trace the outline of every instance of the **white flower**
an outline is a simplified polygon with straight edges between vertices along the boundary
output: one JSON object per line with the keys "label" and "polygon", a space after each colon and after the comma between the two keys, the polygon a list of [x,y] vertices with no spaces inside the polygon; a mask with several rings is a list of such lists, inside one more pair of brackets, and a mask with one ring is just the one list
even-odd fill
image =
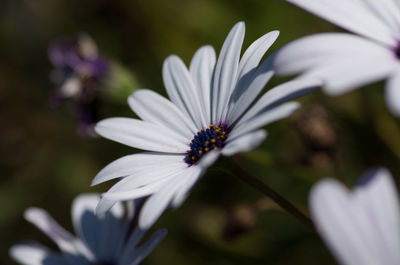
{"label": "white flower", "polygon": [[351,193],[344,185],[333,179],[322,180],[313,187],[309,199],[312,216],[321,236],[340,263],[344,265],[400,265],[400,210],[395,185],[389,172],[385,169],[378,169],[367,173],[363,178],[364,182]]}
{"label": "white flower", "polygon": [[387,79],[385,87],[385,98],[390,111],[395,115],[400,116],[400,2],[396,0],[287,0],[290,2],[335,24],[356,34],[340,33],[326,33],[318,34],[299,39],[283,47],[277,55],[275,67],[278,74],[293,74],[304,71],[303,76],[321,78],[325,83],[324,89],[328,93],[334,95],[341,94],[360,86],[379,80]]}
{"label": "white flower", "polygon": [[145,230],[137,228],[131,233],[132,227],[132,222],[135,216],[134,202],[130,204],[127,212],[122,204],[117,204],[104,216],[100,218],[95,215],[95,209],[101,197],[92,193],[78,196],[74,201],[72,208],[72,217],[73,225],[77,234],[77,238],[63,228],[45,211],[39,208],[30,208],[25,211],[25,218],[36,226],[57,244],[62,253],[55,252],[37,243],[24,243],[13,246],[10,250],[10,255],[17,261],[25,265],[133,265],[141,263],[162,240],[167,233],[165,229],[158,230],[145,242],[138,246],[139,242],[145,234]]}
{"label": "white flower", "polygon": [[146,227],[152,225],[167,207],[177,207],[184,201],[189,190],[210,165],[214,163],[219,155],[231,156],[236,153],[251,150],[260,144],[267,136],[266,131],[259,129],[265,125],[288,116],[298,108],[299,104],[295,102],[281,103],[308,92],[318,84],[312,80],[299,80],[285,83],[268,91],[252,107],[251,105],[273,74],[268,60],[257,67],[264,54],[277,38],[279,32],[273,31],[256,40],[244,53],[239,62],[245,28],[244,23],[240,22],[234,26],[224,43],[217,61],[213,47],[208,46],[202,47],[195,54],[188,70],[178,56],[171,56],[166,59],[163,66],[163,77],[167,93],[171,101],[150,90],[140,90],[132,94],[128,101],[131,108],[142,120],[126,118],[114,118],[103,120],[97,124],[96,131],[102,136],[132,147],[150,151],[123,157],[113,162],[102,170],[94,179],[93,185],[116,178],[124,177],[105,194],[98,207],[99,214],[104,213],[114,202],[152,195],[144,206],[139,222],[139,226]]}

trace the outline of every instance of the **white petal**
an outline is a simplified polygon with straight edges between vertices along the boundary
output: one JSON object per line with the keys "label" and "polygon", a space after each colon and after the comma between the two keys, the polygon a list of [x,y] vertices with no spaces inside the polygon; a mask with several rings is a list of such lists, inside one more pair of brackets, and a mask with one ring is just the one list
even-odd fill
{"label": "white petal", "polygon": [[264,110],[273,106],[281,103],[287,101],[297,98],[313,91],[314,89],[322,84],[320,81],[313,79],[305,79],[301,78],[286,82],[271,89],[266,92],[246,113],[238,122],[236,126],[240,126],[248,120],[251,119]]}
{"label": "white petal", "polygon": [[392,114],[396,116],[400,116],[400,73],[398,73],[390,77],[385,86],[385,97],[386,103],[388,107]]}
{"label": "white petal", "polygon": [[245,120],[241,124],[234,127],[229,135],[227,139],[227,143],[239,137],[252,131],[260,128],[275,121],[280,120],[289,116],[300,107],[299,103],[295,102],[288,102],[272,108],[261,112],[250,118]]}
{"label": "white petal", "polygon": [[388,45],[396,46],[396,41],[391,30],[383,21],[376,17],[374,13],[360,0],[338,0],[334,1],[330,0],[287,0],[290,2],[335,24],[348,30],[375,40]]}
{"label": "white petal", "polygon": [[168,179],[175,176],[185,170],[186,170],[188,166],[183,160],[178,163],[174,164],[161,164],[148,169],[141,172],[132,176],[125,177],[108,190],[108,192],[103,196],[109,197],[113,194],[119,193],[119,194],[123,193],[130,194],[130,196],[135,196],[135,190],[143,188],[148,185],[152,185],[158,182],[164,182]]}
{"label": "white petal", "polygon": [[38,244],[31,243],[33,244],[21,244],[13,246],[10,250],[10,255],[13,259],[22,264],[27,265],[43,265],[45,260],[47,265],[69,265],[61,257],[56,255],[52,253],[46,248]]}
{"label": "white petal", "polygon": [[374,13],[378,19],[379,19],[387,25],[398,36],[400,32],[399,28],[400,24],[400,6],[398,1],[396,0],[383,0],[379,1],[371,0],[364,0],[365,7],[366,5],[370,10],[370,11]]}
{"label": "white petal", "polygon": [[203,114],[201,107],[200,98],[195,96],[197,94],[196,89],[191,76],[188,70],[180,58],[174,55],[167,58],[164,62],[163,69],[163,77],[167,92],[172,102],[176,105],[191,118],[193,122],[197,128],[202,128],[203,124],[206,124],[206,118]]}
{"label": "white petal", "polygon": [[188,168],[172,179],[167,183],[153,195],[148,199],[144,205],[139,219],[139,228],[146,229],[152,226],[160,216],[168,207],[174,198],[178,193],[184,183],[184,178],[193,174],[200,174],[201,170],[197,167],[193,166]]}
{"label": "white petal", "polygon": [[351,265],[356,265],[360,264],[369,265],[377,264],[374,255],[369,250],[368,242],[364,233],[369,233],[369,230],[365,231],[365,223],[360,218],[366,218],[363,213],[355,209],[349,202],[350,195],[344,186],[333,180],[323,180],[316,184],[311,191],[310,198],[310,208],[313,219],[318,229],[320,234],[334,254],[342,264]]}
{"label": "white petal", "polygon": [[97,133],[106,138],[136,148],[152,151],[178,153],[182,153],[186,151],[188,147],[185,141],[190,141],[164,128],[151,123],[139,120],[127,118],[111,118],[100,121],[96,126],[95,129]]}
{"label": "white petal", "polygon": [[207,126],[210,124],[211,116],[211,110],[210,108],[211,104],[210,99],[211,85],[213,73],[215,66],[216,60],[216,56],[213,47],[209,46],[204,46],[197,50],[197,51],[194,55],[190,65],[190,69],[191,75],[196,86],[197,93],[200,98],[201,106],[203,110],[206,120],[206,124],[203,126]]}
{"label": "white petal", "polygon": [[[347,33],[323,33],[309,36],[296,40],[286,45],[274,54],[274,70],[279,74],[295,74],[299,72],[323,65],[329,64],[333,61],[339,61],[358,58],[366,58],[371,57],[376,58],[380,57],[387,58],[391,58],[395,55],[392,50],[367,39]],[[351,72],[355,72],[359,69],[354,68]]]}
{"label": "white petal", "polygon": [[207,170],[212,164],[214,164],[219,157],[220,155],[220,150],[212,150],[205,154],[204,154],[202,158],[195,164],[203,170]]}
{"label": "white petal", "polygon": [[193,166],[194,168],[188,172],[182,180],[182,184],[181,182],[180,187],[177,191],[173,200],[171,204],[171,207],[175,208],[180,206],[185,200],[190,192],[190,191],[193,186],[198,180],[202,174],[202,168],[198,166]]}
{"label": "white petal", "polygon": [[174,164],[181,163],[183,160],[182,155],[172,155],[160,153],[150,153],[141,153],[125,156],[114,161],[101,170],[96,176],[93,181],[91,185],[96,185],[103,182],[116,178],[123,177],[130,175],[139,175],[145,171],[151,171],[154,167],[158,166],[163,166],[169,164]]}
{"label": "white petal", "polygon": [[354,194],[356,198],[360,201],[360,205],[364,208],[369,217],[368,220],[375,227],[374,230],[378,233],[379,237],[374,239],[375,249],[378,249],[379,260],[383,261],[387,259],[392,261],[384,264],[394,264],[400,260],[400,254],[398,250],[400,249],[400,208],[395,184],[390,173],[385,168],[378,168],[380,169],[372,170],[363,176],[368,179],[366,184],[363,184],[355,189]]}
{"label": "white petal", "polygon": [[238,79],[242,78],[245,75],[251,70],[257,67],[261,60],[264,55],[274,42],[275,42],[279,35],[279,31],[271,31],[258,39],[251,44],[244,53],[241,59],[240,58]]}
{"label": "white petal", "polygon": [[26,210],[24,214],[25,219],[33,224],[55,242],[62,251],[69,253],[76,253],[75,242],[75,237],[63,228],[44,210],[36,207],[31,207]]}
{"label": "white petal", "polygon": [[[250,74],[250,80],[246,80],[242,82],[244,80],[240,80],[231,98],[230,105],[230,111],[227,118],[227,122],[231,124],[235,122],[245,111],[255,99],[267,83],[272,77],[274,73],[269,67],[263,67],[268,65],[264,64],[253,73]],[[246,79],[248,77],[242,77]]]}
{"label": "white petal", "polygon": [[214,77],[214,81],[212,86],[211,97],[212,122],[219,123],[222,116],[227,109],[230,96],[236,84],[237,78],[240,54],[245,32],[245,26],[243,22],[238,22],[232,29],[228,35],[221,49],[215,69]]}
{"label": "white petal", "polygon": [[167,230],[165,229],[160,229],[153,233],[150,238],[137,249],[133,252],[131,254],[131,261],[125,264],[133,265],[137,265],[141,263],[161,242],[165,237],[167,234]]}
{"label": "white petal", "polygon": [[142,120],[152,122],[183,135],[186,138],[191,139],[196,132],[198,131],[193,123],[186,115],[182,113],[180,109],[167,99],[156,93],[150,90],[141,89],[135,92],[129,97],[128,102],[131,108]]}
{"label": "white petal", "polygon": [[246,152],[251,150],[255,148],[263,142],[267,136],[267,132],[264,130],[260,130],[252,132],[251,132],[241,136],[241,137],[235,139],[235,140],[231,141],[223,148],[222,153],[225,156],[231,156],[237,153],[242,152]]}
{"label": "white petal", "polygon": [[76,231],[81,239],[83,240],[90,250],[84,251],[89,260],[106,260],[113,259],[114,256],[121,247],[125,238],[125,228],[121,222],[124,212],[122,205],[118,204],[113,207],[109,214],[100,218],[95,215],[95,210],[100,198],[97,194],[84,194],[77,197],[73,202],[72,213],[73,223]]}
{"label": "white petal", "polygon": [[396,265],[400,259],[400,254],[398,250],[400,247],[400,225],[399,206],[394,184],[388,172],[383,169],[368,173],[369,179],[367,183],[357,188],[354,193],[350,194],[345,187],[336,181],[332,180],[323,180],[316,184],[311,191],[310,200],[311,213],[321,235],[341,263],[351,265],[364,264],[368,265],[379,264]]}
{"label": "white petal", "polygon": [[[398,62],[394,59],[390,58],[372,57],[367,58],[363,57],[357,58],[350,58],[328,63],[326,65],[318,67],[307,72],[302,76],[305,78],[322,78],[324,82],[323,90],[330,95],[339,95],[361,86],[384,79],[393,73],[399,66]],[[357,72],[353,70],[357,68]]]}

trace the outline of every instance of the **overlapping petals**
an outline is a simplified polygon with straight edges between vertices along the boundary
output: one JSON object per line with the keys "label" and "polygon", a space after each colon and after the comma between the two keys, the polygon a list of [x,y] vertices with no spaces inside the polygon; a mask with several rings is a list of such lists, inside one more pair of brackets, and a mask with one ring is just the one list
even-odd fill
{"label": "overlapping petals", "polygon": [[[400,2],[393,0],[374,1],[370,0],[323,0],[319,1],[307,0],[287,0],[304,9],[356,34],[340,33],[326,33],[313,35],[296,40],[285,46],[277,52],[274,62],[274,68],[278,74],[293,74],[302,73],[302,77],[309,78],[318,78],[324,82],[323,89],[331,95],[338,95],[367,84],[381,80],[388,79],[386,85],[387,103],[390,111],[395,115],[400,116],[400,97],[396,96],[395,91],[390,89],[400,70],[399,50],[400,28]],[[388,98],[389,94],[396,97]]]}
{"label": "overlapping petals", "polygon": [[[203,46],[195,53],[188,69],[176,55],[170,56],[165,60],[162,73],[169,100],[149,90],[138,90],[128,100],[131,108],[142,120],[123,118],[113,118],[102,121],[96,127],[96,132],[109,139],[150,152],[136,154],[118,159],[105,168],[94,178],[93,185],[116,178],[123,178],[106,193],[97,208],[99,214],[103,214],[117,201],[150,196],[143,208],[143,214],[138,222],[143,227],[150,227],[167,207],[178,207],[184,200],[196,181],[203,175],[207,168],[215,162],[220,155],[230,155],[251,150],[259,145],[266,137],[267,133],[261,127],[288,116],[298,108],[299,104],[294,102],[285,102],[311,91],[320,83],[313,80],[302,80],[285,84],[272,89],[251,106],[274,73],[268,59],[259,66],[262,57],[278,36],[279,32],[275,31],[266,34],[257,40],[240,56],[245,30],[244,23],[240,22],[232,28],[223,45],[217,60],[213,47]],[[199,161],[189,165],[184,159],[191,148],[190,144],[196,134],[209,128],[210,124],[224,126],[227,133],[222,146],[216,150],[203,154]]]}
{"label": "overlapping petals", "polygon": [[314,186],[310,195],[310,205],[312,216],[320,234],[338,260],[344,265],[372,265],[376,264],[387,265],[395,265],[400,263],[400,208],[395,185],[389,172],[385,169],[379,169],[368,172],[363,178],[364,183],[358,185],[352,193],[338,181],[329,179],[321,181]]}
{"label": "overlapping petals", "polygon": [[11,256],[17,261],[25,265],[81,265],[104,264],[127,265],[136,265],[149,255],[152,250],[162,241],[166,234],[166,230],[162,229],[157,231],[145,242],[137,247],[147,230],[136,228],[131,234],[130,232],[133,218],[135,217],[134,208],[129,208],[129,212],[126,212],[122,204],[117,204],[106,214],[100,218],[95,215],[95,209],[100,199],[99,195],[91,194],[77,196],[72,207],[72,217],[73,225],[77,234],[77,238],[65,230],[45,211],[39,208],[29,208],[25,213],[25,218],[36,226],[55,242],[61,251],[61,253],[54,252],[36,243],[26,243],[13,246],[10,250]]}

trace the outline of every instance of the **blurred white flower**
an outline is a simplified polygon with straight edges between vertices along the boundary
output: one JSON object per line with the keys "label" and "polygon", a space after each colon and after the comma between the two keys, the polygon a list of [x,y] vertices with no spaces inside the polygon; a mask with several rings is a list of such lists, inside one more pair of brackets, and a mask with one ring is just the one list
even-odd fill
{"label": "blurred white flower", "polygon": [[335,95],[344,93],[363,85],[380,80],[387,79],[385,87],[385,98],[390,111],[395,115],[400,116],[400,2],[396,0],[288,0],[288,1],[335,24],[356,34],[340,33],[328,33],[318,34],[299,39],[285,46],[278,52],[274,66],[278,74],[294,74],[302,71],[304,77],[318,77],[324,81],[324,88],[327,93]]}
{"label": "blurred white flower", "polygon": [[363,182],[351,193],[344,185],[333,179],[322,180],[313,187],[309,199],[312,217],[321,236],[340,263],[344,265],[400,265],[400,208],[395,185],[389,172],[382,168],[367,172],[363,178]]}
{"label": "blurred white flower", "polygon": [[158,230],[145,242],[138,246],[139,242],[147,231],[135,227],[132,233],[132,222],[136,215],[133,203],[130,203],[127,211],[121,203],[115,205],[106,215],[101,218],[97,217],[94,212],[100,198],[97,194],[85,194],[77,197],[74,201],[72,208],[72,217],[73,225],[77,234],[77,238],[63,228],[44,210],[39,208],[30,208],[25,211],[25,218],[36,226],[57,244],[62,253],[55,252],[37,243],[23,243],[13,246],[10,250],[10,255],[18,262],[25,265],[133,265],[138,264],[151,253],[152,250],[160,243],[167,233],[165,229]]}
{"label": "blurred white flower", "polygon": [[150,90],[140,90],[132,94],[128,101],[131,108],[142,120],[126,118],[111,118],[99,122],[95,129],[102,136],[132,147],[146,150],[150,152],[126,156],[115,161],[103,169],[94,179],[93,185],[123,176],[104,196],[98,207],[99,214],[103,213],[117,201],[152,195],[145,203],[139,222],[139,226],[146,227],[151,226],[168,206],[177,207],[184,201],[189,190],[210,165],[214,163],[220,154],[227,156],[251,150],[257,146],[266,138],[267,134],[261,127],[288,116],[298,108],[299,104],[294,102],[280,104],[308,92],[316,86],[316,82],[308,80],[300,80],[285,83],[268,91],[252,107],[251,105],[273,74],[268,60],[258,67],[259,62],[278,36],[278,31],[270,32],[257,40],[247,49],[239,61],[245,29],[244,23],[240,22],[234,26],[224,43],[217,61],[214,49],[210,46],[201,47],[195,54],[188,70],[179,57],[173,55],[167,58],[163,66],[163,77],[167,92],[171,101]]}

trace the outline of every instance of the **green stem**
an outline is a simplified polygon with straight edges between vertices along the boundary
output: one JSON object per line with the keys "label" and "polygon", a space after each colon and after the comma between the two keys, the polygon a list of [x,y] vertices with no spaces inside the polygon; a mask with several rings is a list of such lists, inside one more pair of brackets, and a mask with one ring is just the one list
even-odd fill
{"label": "green stem", "polygon": [[268,186],[257,178],[250,175],[237,164],[238,163],[233,162],[233,174],[246,183],[259,191],[270,198],[272,200],[285,211],[290,214],[296,218],[306,226],[311,229],[315,230],[313,223],[309,217],[308,217],[291,203],[282,196]]}

